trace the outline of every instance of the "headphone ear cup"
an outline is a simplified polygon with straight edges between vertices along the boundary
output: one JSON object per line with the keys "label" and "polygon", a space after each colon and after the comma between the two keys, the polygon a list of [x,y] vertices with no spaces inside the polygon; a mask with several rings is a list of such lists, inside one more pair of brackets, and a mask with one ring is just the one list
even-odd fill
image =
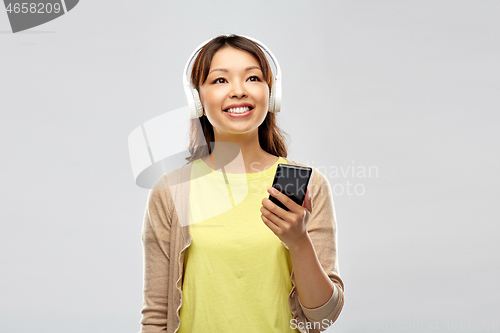
{"label": "headphone ear cup", "polygon": [[201,100],[199,96],[198,90],[192,88],[192,92],[195,106],[196,112],[196,116],[199,117],[203,116],[203,106]]}
{"label": "headphone ear cup", "polygon": [[274,83],[273,86],[273,113],[277,113],[281,111],[281,101],[282,93],[281,82],[281,78],[279,77],[277,78],[276,78]]}
{"label": "headphone ear cup", "polygon": [[273,85],[269,99],[269,107],[268,111],[274,113],[275,111],[275,86]]}

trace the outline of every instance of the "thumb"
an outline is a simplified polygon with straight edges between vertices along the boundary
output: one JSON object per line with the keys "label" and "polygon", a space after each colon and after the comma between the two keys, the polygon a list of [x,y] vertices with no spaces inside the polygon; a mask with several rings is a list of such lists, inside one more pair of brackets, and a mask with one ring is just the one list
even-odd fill
{"label": "thumb", "polygon": [[307,189],[305,199],[303,205],[303,207],[312,212],[312,204],[311,197],[309,189]]}

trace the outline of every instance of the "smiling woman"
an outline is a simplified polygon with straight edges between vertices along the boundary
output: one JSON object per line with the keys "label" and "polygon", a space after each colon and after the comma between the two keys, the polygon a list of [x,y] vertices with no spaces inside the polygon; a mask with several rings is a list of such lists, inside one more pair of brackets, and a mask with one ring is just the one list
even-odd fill
{"label": "smiling woman", "polygon": [[[283,134],[276,124],[276,113],[280,108],[277,89],[279,74],[273,74],[262,48],[268,51],[261,43],[241,36],[232,35],[216,37],[203,46],[195,59],[191,73],[192,94],[197,118],[192,120],[189,163],[159,180],[164,188],[156,187],[150,191],[144,219],[143,240],[145,265],[144,302],[141,333],[164,332],[172,333],[203,332],[318,332],[324,330],[337,319],[342,309],[344,285],[338,271],[336,221],[331,189],[325,176],[312,166],[313,172],[303,206],[299,205],[271,187],[278,164],[307,165],[288,160]],[[184,214],[183,206],[173,199],[179,191],[188,203],[188,214]],[[267,198],[272,195],[290,210],[284,210]],[[169,181],[181,187],[180,191],[168,185]],[[236,147],[236,155],[230,152],[230,146]],[[278,69],[277,60],[270,54]]]}
{"label": "smiling woman", "polygon": [[257,60],[250,53],[230,47],[226,47],[218,51],[213,57],[210,71],[205,81],[199,88],[200,96],[204,109],[204,114],[214,129],[215,141],[229,142],[242,141],[253,142],[253,137],[258,138],[258,129],[266,117],[269,103],[269,86],[264,80],[263,73]]}
{"label": "smiling woman", "polygon": [[[191,161],[207,156],[205,146],[211,147],[210,143],[221,142],[233,142],[240,147],[245,162],[245,170],[260,171],[249,167],[255,161],[260,161],[263,169],[274,164],[277,160],[277,156],[287,157],[287,144],[284,137],[286,134],[276,125],[276,113],[272,104],[269,111],[271,92],[273,85],[273,74],[264,53],[255,43],[241,36],[220,36],[212,40],[201,49],[193,65],[191,73],[191,83],[195,90],[199,92],[201,101],[203,105],[203,116],[192,121],[191,130],[191,143],[189,149],[192,155],[187,161]],[[250,107],[249,111],[240,113],[244,110],[233,110],[238,107]],[[196,121],[200,122],[203,133],[198,133]],[[215,150],[209,154],[212,158],[220,153]],[[230,121],[237,118],[239,121]]]}

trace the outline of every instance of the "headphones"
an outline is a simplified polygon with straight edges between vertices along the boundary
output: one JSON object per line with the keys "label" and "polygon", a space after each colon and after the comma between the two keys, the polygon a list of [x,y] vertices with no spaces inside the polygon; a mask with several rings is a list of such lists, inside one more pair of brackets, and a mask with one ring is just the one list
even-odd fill
{"label": "headphones", "polygon": [[[184,89],[188,103],[188,107],[191,115],[191,119],[195,119],[201,117],[203,114],[203,108],[198,90],[193,87],[190,83],[190,79],[188,79],[188,72],[189,66],[199,51],[208,43],[214,38],[212,38],[199,45],[191,55],[186,64],[183,73],[183,83]],[[282,90],[281,79],[281,70],[277,60],[269,49],[261,42],[255,39],[241,35],[236,35],[245,38],[253,42],[269,55],[275,66],[276,70],[275,76],[273,75],[274,79],[269,100],[269,107],[268,111],[276,113],[280,111],[281,107]],[[237,36],[235,35],[224,35],[227,37]]]}

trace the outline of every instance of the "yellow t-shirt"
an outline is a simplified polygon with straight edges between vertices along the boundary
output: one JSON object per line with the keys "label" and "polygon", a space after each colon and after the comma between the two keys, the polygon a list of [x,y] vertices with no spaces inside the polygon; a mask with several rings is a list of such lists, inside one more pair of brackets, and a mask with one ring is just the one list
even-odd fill
{"label": "yellow t-shirt", "polygon": [[269,196],[267,190],[272,184],[278,163],[286,163],[286,159],[280,158],[272,167],[258,173],[230,174],[214,171],[200,159],[193,162],[191,174],[190,195],[190,233],[193,241],[186,251],[185,259],[179,333],[204,333],[237,332],[242,333],[299,332],[289,326],[292,316],[287,299],[292,288],[290,277],[292,267],[289,251],[282,245],[280,240],[265,224],[261,218],[262,199]]}

